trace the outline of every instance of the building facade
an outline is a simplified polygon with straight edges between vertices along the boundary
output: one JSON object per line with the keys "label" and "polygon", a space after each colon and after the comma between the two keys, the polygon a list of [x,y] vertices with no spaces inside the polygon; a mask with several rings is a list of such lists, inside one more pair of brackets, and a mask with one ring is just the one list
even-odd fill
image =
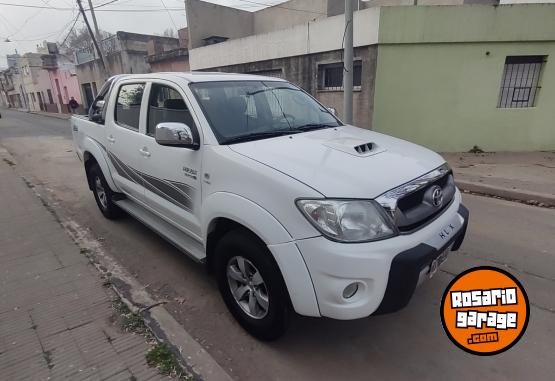
{"label": "building facade", "polygon": [[36,53],[26,53],[22,55],[16,54],[8,56],[8,68],[0,73],[0,79],[5,107],[12,107],[37,112],[69,113],[68,102],[72,96],[80,103],[80,95],[74,65],[70,58],[64,54],[60,54],[56,45],[52,43],[47,43],[38,48]]}
{"label": "building facade", "polygon": [[[365,7],[354,14],[355,65],[354,70],[354,124],[412,141],[440,151],[467,151],[476,145],[485,150],[504,150],[513,151],[555,149],[555,134],[551,122],[555,117],[555,108],[548,106],[555,101],[555,67],[548,62],[555,52],[555,4],[489,5],[490,1],[477,1],[481,4],[463,5],[469,1],[434,1],[420,0],[418,4],[457,4],[453,6],[373,6],[376,2],[361,3]],[[186,0],[189,34],[189,62],[192,70],[215,70],[280,76],[298,84],[326,105],[334,108],[342,115],[343,98],[342,83],[343,72],[342,51],[344,20],[339,2],[319,2],[322,15],[291,27],[289,18],[281,23],[279,17],[274,18],[272,29],[256,34],[256,21],[249,27],[247,15],[197,0]],[[202,42],[213,33],[228,39],[210,46]],[[232,25],[242,21],[238,31],[229,31]],[[266,12],[274,11],[281,13],[286,9],[271,7]],[[207,24],[220,26],[215,30],[202,27]],[[222,27],[222,17],[228,24]]]}
{"label": "building facade", "polygon": [[467,151],[475,145],[487,151],[526,151],[555,149],[555,61],[555,4],[531,4],[493,7],[438,7],[382,8],[375,93],[374,129],[410,140],[443,151]]}
{"label": "building facade", "polygon": [[177,31],[179,38],[172,42],[165,40],[163,44],[159,39],[151,39],[147,44],[147,62],[149,63],[151,72],[183,72],[190,71],[188,55],[188,28],[183,28]]}
{"label": "building facade", "polygon": [[99,42],[99,47],[103,52],[106,60],[107,70],[103,69],[102,62],[92,45],[87,48],[79,50],[75,53],[76,65],[76,71],[82,96],[83,104],[86,109],[91,105],[101,87],[110,76],[118,74],[149,73],[151,69],[149,64],[146,59],[148,55],[148,50],[147,46],[151,41],[164,51],[170,50],[178,44],[178,39],[166,37],[133,33],[119,31],[114,35],[109,37]]}

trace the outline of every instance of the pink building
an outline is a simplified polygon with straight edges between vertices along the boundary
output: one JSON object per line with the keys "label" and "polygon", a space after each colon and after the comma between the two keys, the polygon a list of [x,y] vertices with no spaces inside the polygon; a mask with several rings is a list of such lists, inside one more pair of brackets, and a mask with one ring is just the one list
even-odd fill
{"label": "pink building", "polygon": [[75,65],[68,57],[63,54],[58,53],[58,49],[48,46],[48,54],[42,54],[42,68],[47,72],[49,84],[52,94],[52,100],[49,95],[49,103],[56,106],[56,110],[47,110],[50,111],[64,113],[70,113],[69,102],[72,96],[81,105],[82,103],[78,80],[76,74]]}
{"label": "pink building", "polygon": [[10,76],[8,96],[12,107],[23,108],[33,111],[40,111],[58,113],[71,113],[68,104],[72,96],[81,105],[81,98],[74,64],[68,56],[59,53],[58,48],[55,43],[45,43],[43,47],[37,47],[37,53],[26,53],[22,56],[16,55],[11,55],[12,62],[9,69],[3,72],[4,77]]}

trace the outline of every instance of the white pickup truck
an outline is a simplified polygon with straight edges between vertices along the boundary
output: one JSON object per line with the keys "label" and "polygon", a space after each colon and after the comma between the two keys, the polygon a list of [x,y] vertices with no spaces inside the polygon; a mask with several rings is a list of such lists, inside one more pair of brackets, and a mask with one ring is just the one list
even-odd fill
{"label": "white pickup truck", "polygon": [[215,275],[222,297],[231,313],[248,332],[261,339],[274,340],[284,333],[292,310],[304,316],[355,319],[398,310],[406,306],[419,283],[432,276],[450,251],[459,249],[466,231],[468,212],[454,183],[452,171],[443,158],[427,149],[393,137],[343,124],[332,112],[294,84],[275,78],[247,75],[198,72],[125,75],[109,78],[91,108],[88,118],[73,117],[71,123],[76,152],[84,164],[87,180],[102,214],[111,220],[124,211],[143,222],[193,259],[204,262]]}

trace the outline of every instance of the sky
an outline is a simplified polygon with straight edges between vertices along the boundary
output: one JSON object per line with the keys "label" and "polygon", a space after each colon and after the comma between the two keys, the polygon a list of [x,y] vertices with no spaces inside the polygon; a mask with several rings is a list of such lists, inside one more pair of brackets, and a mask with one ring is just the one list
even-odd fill
{"label": "sky", "polygon": [[[0,0],[0,68],[6,67],[6,55],[14,53],[17,48],[17,53],[36,52],[36,44],[41,44],[44,40],[61,42],[68,34],[78,13],[76,0]],[[97,21],[100,29],[110,32],[123,31],[150,34],[162,34],[166,28],[178,29],[186,26],[184,0],[92,0],[94,7],[113,1],[113,3],[98,8],[96,14]],[[249,11],[253,11],[263,8],[267,5],[275,5],[285,0],[207,0],[213,3],[230,6]],[[74,28],[80,29],[85,25],[80,16]],[[82,0],[84,8],[88,9],[88,0]],[[89,12],[87,12],[88,19],[92,23]],[[14,4],[22,6],[11,6],[6,4]]]}

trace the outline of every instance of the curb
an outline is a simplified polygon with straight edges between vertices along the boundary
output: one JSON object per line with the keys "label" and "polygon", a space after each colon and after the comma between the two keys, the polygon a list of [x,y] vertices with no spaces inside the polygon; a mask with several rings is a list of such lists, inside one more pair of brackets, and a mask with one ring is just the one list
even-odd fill
{"label": "curb", "polygon": [[73,114],[51,113],[40,112],[25,110],[26,109],[10,108],[0,108],[0,110],[14,111],[31,114],[35,115],[42,116],[50,117],[63,120],[69,120]]}
{"label": "curb", "polygon": [[69,120],[71,117],[71,115],[66,114],[62,114],[58,115],[53,113],[43,113],[39,112],[29,111],[28,113],[40,116],[45,116],[63,120]]}
{"label": "curb", "polygon": [[555,206],[555,196],[543,193],[539,193],[531,191],[519,189],[511,189],[467,181],[456,180],[456,184],[461,190],[480,194],[499,197],[510,200],[515,200],[534,205],[543,206]]}

